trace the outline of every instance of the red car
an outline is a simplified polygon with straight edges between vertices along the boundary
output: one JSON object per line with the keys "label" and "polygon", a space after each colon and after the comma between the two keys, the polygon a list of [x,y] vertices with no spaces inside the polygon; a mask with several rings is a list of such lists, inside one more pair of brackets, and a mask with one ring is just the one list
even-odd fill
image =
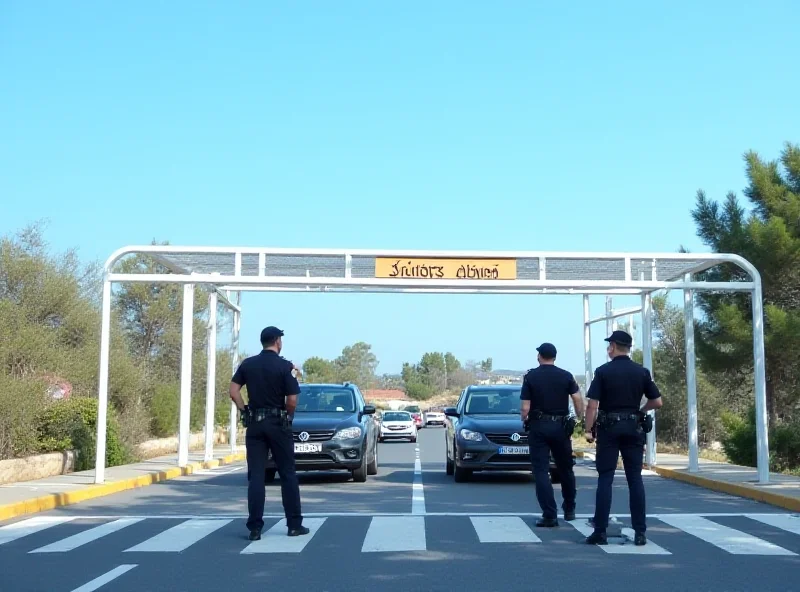
{"label": "red car", "polygon": [[420,407],[415,405],[407,406],[402,410],[411,414],[411,415],[418,430],[424,427],[422,413]]}

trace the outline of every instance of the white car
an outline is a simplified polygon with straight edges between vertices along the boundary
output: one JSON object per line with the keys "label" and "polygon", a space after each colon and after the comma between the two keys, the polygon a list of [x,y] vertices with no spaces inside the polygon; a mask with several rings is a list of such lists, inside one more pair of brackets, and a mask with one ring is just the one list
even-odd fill
{"label": "white car", "polygon": [[445,426],[445,416],[443,412],[439,411],[428,411],[424,413],[425,425],[427,426],[434,425],[438,425]]}
{"label": "white car", "polygon": [[383,442],[390,439],[408,439],[412,442],[417,442],[417,428],[413,418],[409,412],[403,411],[386,411],[383,415],[380,428],[379,441]]}

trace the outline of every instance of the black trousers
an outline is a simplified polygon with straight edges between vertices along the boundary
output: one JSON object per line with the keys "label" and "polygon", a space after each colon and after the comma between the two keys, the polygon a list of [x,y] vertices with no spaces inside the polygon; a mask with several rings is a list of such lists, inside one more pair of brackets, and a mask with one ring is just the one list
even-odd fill
{"label": "black trousers", "polygon": [[542,517],[546,519],[557,519],[557,508],[555,500],[553,487],[549,477],[550,455],[551,451],[560,476],[563,501],[562,508],[565,512],[574,511],[576,504],[576,488],[573,468],[572,447],[571,438],[566,435],[563,424],[559,422],[542,420],[530,420],[529,445],[532,466],[535,482],[537,499],[542,510]]}
{"label": "black trousers", "polygon": [[596,494],[596,508],[594,518],[594,526],[596,530],[603,531],[607,528],[612,500],[612,487],[618,459],[621,452],[629,493],[629,500],[632,526],[634,531],[644,533],[646,529],[646,505],[644,485],[642,480],[643,452],[646,437],[636,420],[623,420],[606,427],[598,426],[596,450],[596,468],[598,472],[598,482]]}
{"label": "black trousers", "polygon": [[299,528],[302,524],[301,504],[298,479],[295,471],[294,445],[291,430],[283,427],[279,417],[269,417],[248,427],[246,434],[246,448],[249,477],[248,496],[249,517],[247,523],[248,529],[261,529],[264,525],[263,517],[265,502],[265,473],[268,450],[271,450],[280,477],[282,500],[288,529]]}

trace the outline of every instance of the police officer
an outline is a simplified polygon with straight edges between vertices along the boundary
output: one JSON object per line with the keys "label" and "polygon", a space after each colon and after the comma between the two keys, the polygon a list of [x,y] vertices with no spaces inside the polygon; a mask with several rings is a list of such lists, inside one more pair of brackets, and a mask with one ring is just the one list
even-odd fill
{"label": "police officer", "polygon": [[[249,479],[248,494],[249,517],[246,525],[250,532],[249,539],[255,541],[261,538],[265,500],[265,472],[268,449],[272,452],[280,476],[282,499],[289,536],[307,535],[310,530],[302,525],[301,504],[298,479],[296,474],[291,421],[297,405],[297,396],[301,391],[294,375],[295,365],[280,356],[284,332],[270,325],[261,332],[262,352],[243,361],[231,379],[230,396],[247,421],[246,444]],[[240,392],[242,385],[247,387],[249,404],[246,408]]]}
{"label": "police officer", "polygon": [[[643,449],[646,438],[645,433],[652,428],[645,415],[647,411],[662,408],[661,395],[648,370],[630,359],[632,337],[624,331],[614,331],[606,340],[608,344],[607,351],[610,361],[597,369],[587,394],[588,402],[585,423],[587,441],[595,441],[593,430],[596,424],[596,467],[598,474],[598,482],[596,494],[596,508],[593,521],[594,531],[585,541],[589,544],[607,545],[606,532],[612,500],[612,486],[618,458],[621,453],[630,495],[630,509],[632,525],[635,532],[634,544],[641,546],[646,544],[646,519],[645,492],[641,474],[643,462]],[[640,409],[642,394],[647,398],[646,404]]]}
{"label": "police officer", "polygon": [[538,367],[531,370],[524,377],[521,395],[521,417],[527,426],[529,446],[538,502],[542,510],[542,517],[536,524],[540,527],[558,527],[557,510],[553,489],[549,476],[550,456],[551,452],[562,481],[563,510],[565,521],[575,520],[576,491],[571,436],[575,426],[574,418],[570,417],[569,400],[571,396],[577,415],[583,416],[583,403],[578,385],[570,372],[555,366],[557,351],[552,343],[543,343],[537,350]]}

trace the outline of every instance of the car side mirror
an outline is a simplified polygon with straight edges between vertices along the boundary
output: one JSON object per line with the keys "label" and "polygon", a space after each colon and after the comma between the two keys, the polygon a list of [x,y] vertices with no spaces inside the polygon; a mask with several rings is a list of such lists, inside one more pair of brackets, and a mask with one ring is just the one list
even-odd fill
{"label": "car side mirror", "polygon": [[459,417],[459,414],[456,408],[452,407],[448,407],[443,410],[446,417]]}
{"label": "car side mirror", "polygon": [[376,407],[371,405],[365,405],[363,409],[363,414],[368,415],[372,415],[376,413]]}

